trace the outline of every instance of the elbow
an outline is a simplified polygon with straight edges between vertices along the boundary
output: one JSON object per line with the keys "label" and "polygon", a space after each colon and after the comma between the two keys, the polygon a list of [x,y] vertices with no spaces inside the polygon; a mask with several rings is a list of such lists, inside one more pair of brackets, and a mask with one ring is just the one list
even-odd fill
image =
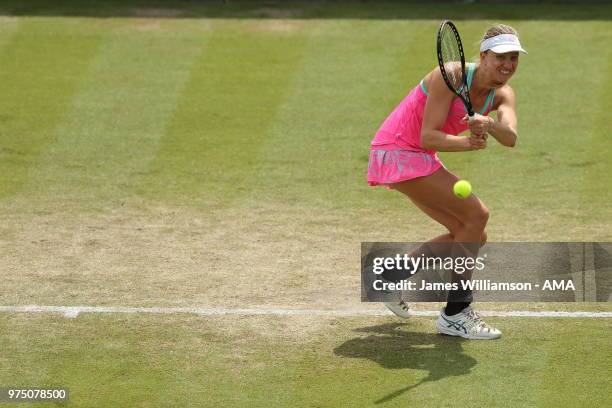
{"label": "elbow", "polygon": [[511,148],[515,147],[517,142],[517,134],[515,133],[513,133],[512,136],[508,142],[507,146]]}
{"label": "elbow", "polygon": [[505,134],[502,138],[498,138],[498,142],[504,146],[512,148],[516,146],[517,138],[517,133],[513,130],[511,130],[511,131]]}

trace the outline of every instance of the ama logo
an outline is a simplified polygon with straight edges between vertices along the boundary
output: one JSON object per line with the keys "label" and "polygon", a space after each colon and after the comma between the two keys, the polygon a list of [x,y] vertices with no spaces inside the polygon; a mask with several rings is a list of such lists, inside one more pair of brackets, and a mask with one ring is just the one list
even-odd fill
{"label": "ama logo", "polygon": [[570,290],[575,291],[575,287],[572,281],[573,280],[559,280],[561,281],[553,280],[546,280],[544,283],[542,290],[561,290],[565,291]]}

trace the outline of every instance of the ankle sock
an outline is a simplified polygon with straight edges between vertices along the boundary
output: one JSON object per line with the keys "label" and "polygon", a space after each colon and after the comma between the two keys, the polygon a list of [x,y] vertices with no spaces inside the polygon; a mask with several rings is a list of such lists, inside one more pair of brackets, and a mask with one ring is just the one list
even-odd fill
{"label": "ankle sock", "polygon": [[445,308],[445,314],[448,316],[452,316],[457,314],[470,305],[470,303],[468,302],[448,302]]}

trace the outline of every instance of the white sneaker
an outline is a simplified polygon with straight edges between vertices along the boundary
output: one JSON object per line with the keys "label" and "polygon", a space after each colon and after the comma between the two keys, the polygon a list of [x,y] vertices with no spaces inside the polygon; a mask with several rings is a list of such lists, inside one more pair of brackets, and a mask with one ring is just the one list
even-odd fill
{"label": "white sneaker", "polygon": [[468,339],[496,339],[500,337],[502,333],[497,329],[486,324],[477,312],[473,310],[471,306],[469,306],[457,314],[452,316],[447,316],[443,308],[437,321],[437,328],[440,333],[453,336],[459,336]]}
{"label": "white sneaker", "polygon": [[[409,318],[411,315],[409,311],[409,306],[404,300],[404,291],[397,291],[393,292],[389,291],[384,292],[392,295],[392,298],[396,298],[396,300],[389,302],[383,302],[386,307],[392,312],[399,317],[405,319]],[[391,283],[388,281],[381,276],[380,275],[380,280],[385,283]]]}
{"label": "white sneaker", "polygon": [[392,312],[399,317],[403,318],[405,319],[410,317],[411,315],[409,309],[409,305],[403,300],[398,301],[400,302],[385,302],[384,305]]}

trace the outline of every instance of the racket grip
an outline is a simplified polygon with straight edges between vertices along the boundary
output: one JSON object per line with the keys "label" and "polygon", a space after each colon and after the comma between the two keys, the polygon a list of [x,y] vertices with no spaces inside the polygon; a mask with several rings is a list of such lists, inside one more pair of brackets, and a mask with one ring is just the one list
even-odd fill
{"label": "racket grip", "polygon": [[[468,122],[472,122],[473,121],[475,117],[475,113],[473,111],[471,115],[468,112]],[[484,135],[479,135],[479,137],[483,138],[485,141],[487,137],[486,131]]]}

